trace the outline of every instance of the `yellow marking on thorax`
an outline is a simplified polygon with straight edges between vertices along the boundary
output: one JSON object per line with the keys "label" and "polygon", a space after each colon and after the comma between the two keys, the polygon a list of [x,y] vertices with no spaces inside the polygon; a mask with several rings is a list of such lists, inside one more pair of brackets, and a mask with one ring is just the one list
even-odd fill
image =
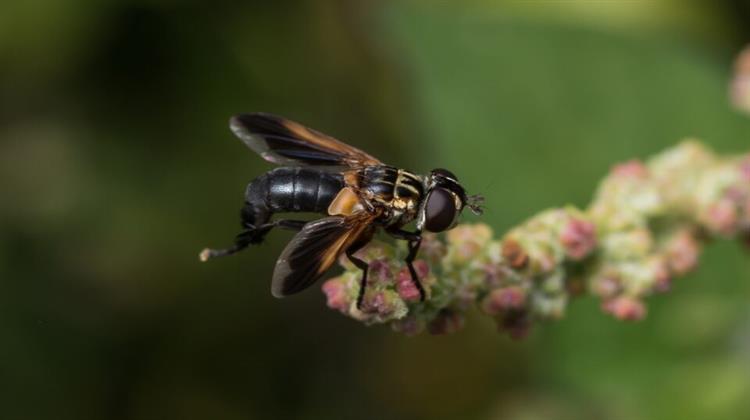
{"label": "yellow marking on thorax", "polygon": [[394,198],[391,202],[391,204],[394,208],[402,210],[407,208],[408,206],[409,208],[409,203],[408,201],[401,198]]}
{"label": "yellow marking on thorax", "polygon": [[[404,170],[399,169],[397,175],[395,186],[403,188],[408,190],[415,195],[419,194],[418,190],[412,186],[404,182],[404,179],[408,178],[414,180],[414,175]],[[398,196],[398,188],[394,188],[394,195]]]}

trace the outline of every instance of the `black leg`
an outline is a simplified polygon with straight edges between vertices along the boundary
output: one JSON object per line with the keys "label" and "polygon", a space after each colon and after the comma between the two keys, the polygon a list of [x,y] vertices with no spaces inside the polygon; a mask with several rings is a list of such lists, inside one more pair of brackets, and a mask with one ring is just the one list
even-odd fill
{"label": "black leg", "polygon": [[367,276],[368,272],[369,264],[361,259],[358,258],[353,255],[360,247],[355,248],[351,248],[346,251],[346,255],[351,262],[357,267],[362,270],[362,277],[360,283],[360,288],[358,293],[357,302],[357,309],[361,309],[362,304],[365,292],[367,285]]}
{"label": "black leg", "polygon": [[264,224],[257,227],[251,225],[247,225],[246,229],[235,237],[234,245],[225,249],[204,249],[200,254],[201,261],[206,261],[211,258],[220,257],[234,254],[244,249],[250,245],[260,243],[268,232],[275,227],[293,230],[301,230],[303,226],[307,223],[306,221],[283,219]]}
{"label": "black leg", "polygon": [[307,222],[307,221],[296,220],[280,219],[270,224],[274,225],[280,228],[298,231],[302,229]]}
{"label": "black leg", "polygon": [[270,230],[277,227],[279,228],[298,231],[302,229],[307,222],[308,221],[296,220],[284,219],[280,219],[259,226],[253,229],[256,236],[264,237]]}
{"label": "black leg", "polygon": [[208,259],[230,255],[231,255],[243,249],[249,245],[246,243],[240,244],[236,242],[234,245],[228,248],[222,249],[211,249],[207,248],[203,249],[199,255],[200,260],[203,262],[207,261]]}
{"label": "black leg", "polygon": [[206,248],[202,250],[199,256],[200,260],[204,262],[212,258],[227,256],[234,254],[244,249],[252,243],[257,231],[255,228],[249,228],[244,230],[239,234],[235,238],[234,244],[231,247],[223,249],[212,249]]}
{"label": "black leg", "polygon": [[424,301],[426,296],[425,291],[421,283],[418,278],[416,271],[413,265],[413,262],[419,250],[421,243],[421,236],[417,239],[409,242],[409,252],[405,261],[410,272],[411,278],[413,283],[418,290],[420,294],[420,301]]}
{"label": "black leg", "polygon": [[412,282],[418,290],[420,294],[420,301],[424,301],[426,296],[424,289],[419,280],[415,269],[413,266],[413,262],[416,257],[420,247],[422,238],[421,236],[421,232],[410,232],[398,229],[386,231],[395,238],[408,241],[408,254],[405,260]]}

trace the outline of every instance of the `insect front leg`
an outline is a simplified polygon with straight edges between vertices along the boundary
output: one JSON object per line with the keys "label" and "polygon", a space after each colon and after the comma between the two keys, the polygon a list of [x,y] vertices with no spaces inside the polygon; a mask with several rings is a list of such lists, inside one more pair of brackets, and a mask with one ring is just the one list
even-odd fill
{"label": "insect front leg", "polygon": [[420,231],[414,232],[410,232],[400,229],[391,229],[386,231],[395,238],[408,241],[408,253],[405,262],[410,273],[410,277],[412,282],[418,290],[420,294],[420,301],[424,302],[426,295],[423,286],[419,280],[415,269],[413,263],[416,257],[420,247],[422,239]]}

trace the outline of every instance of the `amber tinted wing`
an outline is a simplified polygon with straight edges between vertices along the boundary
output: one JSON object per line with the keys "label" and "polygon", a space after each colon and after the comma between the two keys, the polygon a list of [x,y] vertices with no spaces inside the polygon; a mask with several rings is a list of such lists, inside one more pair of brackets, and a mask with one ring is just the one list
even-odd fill
{"label": "amber tinted wing", "polygon": [[272,294],[276,297],[283,297],[297,293],[309,287],[325,273],[345,250],[362,236],[370,232],[373,215],[362,212],[347,217],[335,216],[328,217],[307,223],[286,247],[277,261],[272,279]]}
{"label": "amber tinted wing", "polygon": [[360,150],[347,144],[295,122],[275,115],[263,113],[238,114],[230,119],[230,127],[234,134],[238,137],[249,147],[269,162],[284,165],[302,165],[358,167],[382,164],[379,160]]}

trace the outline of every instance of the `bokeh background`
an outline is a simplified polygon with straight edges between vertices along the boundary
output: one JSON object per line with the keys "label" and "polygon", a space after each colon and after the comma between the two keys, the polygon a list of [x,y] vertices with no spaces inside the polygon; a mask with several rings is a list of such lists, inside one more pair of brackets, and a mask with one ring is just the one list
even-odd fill
{"label": "bokeh background", "polygon": [[750,7],[743,1],[340,1],[261,2],[138,0],[27,0],[0,4],[0,417],[8,419],[681,419],[750,418],[750,257],[736,244],[718,243],[708,248],[699,271],[678,283],[672,293],[650,299],[648,319],[638,324],[620,323],[601,313],[594,298],[574,301],[565,320],[540,326],[521,343],[496,333],[491,319],[469,318],[465,330],[450,336],[403,337],[384,327],[365,327],[328,309],[319,287],[280,302],[269,295],[269,280],[274,261],[290,234],[278,232],[264,245],[231,258],[200,264],[196,254],[205,246],[226,246],[238,231],[238,214],[247,182],[270,167],[228,132],[227,117],[241,111],[264,111],[282,114],[348,141],[396,165],[423,172],[439,165],[454,170],[471,191],[487,195],[488,211],[482,219],[501,232],[545,207],[587,203],[600,179],[614,162],[653,154],[687,136],[697,136],[722,154],[750,149],[750,120],[728,107],[727,90],[733,56],[750,38]]}

